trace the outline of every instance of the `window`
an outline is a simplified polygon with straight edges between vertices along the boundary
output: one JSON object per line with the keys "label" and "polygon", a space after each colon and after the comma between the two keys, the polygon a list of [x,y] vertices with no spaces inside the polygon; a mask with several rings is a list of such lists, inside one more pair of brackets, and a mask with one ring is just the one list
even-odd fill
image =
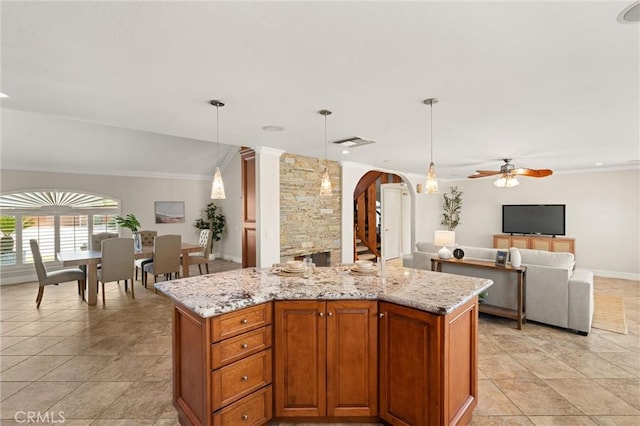
{"label": "window", "polygon": [[55,262],[56,252],[89,249],[89,236],[101,232],[119,232],[114,218],[119,212],[119,202],[95,195],[61,191],[44,191],[42,192],[26,192],[0,195],[0,231],[2,235],[0,243],[0,263],[3,269],[33,264],[33,258],[30,247],[30,239],[37,239],[44,262]]}

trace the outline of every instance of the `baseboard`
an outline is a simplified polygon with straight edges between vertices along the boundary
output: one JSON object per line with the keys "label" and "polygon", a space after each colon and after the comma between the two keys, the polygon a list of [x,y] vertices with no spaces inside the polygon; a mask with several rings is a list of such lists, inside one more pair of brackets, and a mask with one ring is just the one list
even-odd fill
{"label": "baseboard", "polygon": [[594,276],[598,277],[611,278],[624,279],[629,280],[640,281],[640,273],[631,273],[614,271],[604,270],[593,270]]}

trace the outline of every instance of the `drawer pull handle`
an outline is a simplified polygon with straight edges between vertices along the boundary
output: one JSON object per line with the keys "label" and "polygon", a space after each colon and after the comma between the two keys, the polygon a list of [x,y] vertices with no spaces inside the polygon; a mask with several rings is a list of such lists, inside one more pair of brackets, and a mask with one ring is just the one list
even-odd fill
{"label": "drawer pull handle", "polygon": [[323,317],[324,315],[323,311],[322,313],[321,311],[319,314],[320,317]]}
{"label": "drawer pull handle", "polygon": [[244,375],[241,377],[241,381],[246,382],[248,380],[248,376]]}
{"label": "drawer pull handle", "polygon": [[247,324],[248,322],[249,321],[245,318],[241,320],[242,325],[243,324]]}
{"label": "drawer pull handle", "polygon": [[243,421],[247,421],[249,419],[249,415],[245,413],[243,414],[242,415],[242,419]]}
{"label": "drawer pull handle", "polygon": [[331,317],[333,316],[333,313],[332,312],[328,312],[328,316]]}
{"label": "drawer pull handle", "polygon": [[382,312],[380,312],[379,315],[380,318],[383,318],[385,314]]}
{"label": "drawer pull handle", "polygon": [[248,344],[246,343],[242,343],[241,346],[242,349],[246,349],[248,348]]}

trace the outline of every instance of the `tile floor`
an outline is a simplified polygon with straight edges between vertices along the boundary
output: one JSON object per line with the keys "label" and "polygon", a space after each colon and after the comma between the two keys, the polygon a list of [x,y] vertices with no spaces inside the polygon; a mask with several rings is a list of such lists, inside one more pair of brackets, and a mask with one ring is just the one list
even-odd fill
{"label": "tile floor", "polygon": [[[123,286],[113,283],[107,286],[107,304],[90,307],[78,300],[74,282],[47,287],[40,310],[35,309],[36,283],[0,286],[0,327],[1,425],[27,424],[27,412],[41,412],[40,422],[60,423],[64,415],[64,425],[176,425],[177,416],[171,402],[171,301],[150,289],[145,290],[137,283],[135,301],[123,292]],[[594,329],[587,337],[529,322],[520,332],[513,321],[481,316],[479,339],[479,402],[472,421],[473,425],[640,425],[640,282],[597,278],[595,290],[624,295],[629,334],[625,335]],[[235,269],[239,264],[218,260],[212,263],[212,271]]]}

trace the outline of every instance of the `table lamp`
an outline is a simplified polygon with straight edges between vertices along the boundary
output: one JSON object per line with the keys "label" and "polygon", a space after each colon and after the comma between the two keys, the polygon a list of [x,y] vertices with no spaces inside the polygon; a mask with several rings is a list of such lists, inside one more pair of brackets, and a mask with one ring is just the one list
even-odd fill
{"label": "table lamp", "polygon": [[449,259],[452,255],[451,251],[446,247],[455,245],[455,231],[442,231],[436,230],[434,236],[434,245],[443,247],[437,252],[440,259]]}

